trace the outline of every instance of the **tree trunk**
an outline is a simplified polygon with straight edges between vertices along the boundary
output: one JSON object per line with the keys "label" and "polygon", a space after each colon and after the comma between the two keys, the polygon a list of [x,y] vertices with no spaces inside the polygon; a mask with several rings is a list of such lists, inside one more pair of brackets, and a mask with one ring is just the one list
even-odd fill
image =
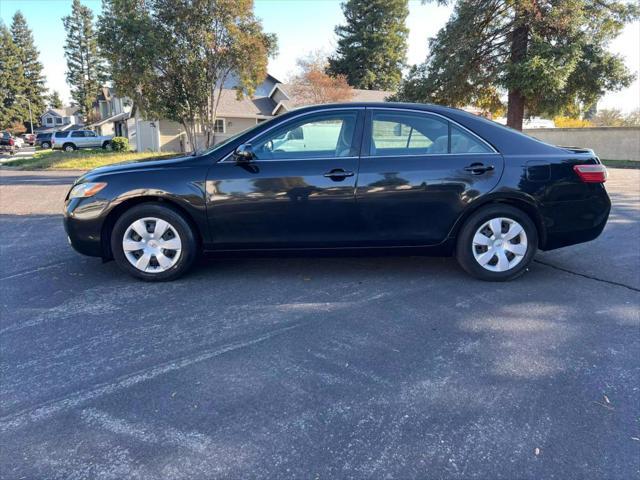
{"label": "tree trunk", "polygon": [[511,89],[508,93],[507,126],[517,130],[522,131],[523,127],[524,110],[525,104],[525,99],[519,90]]}
{"label": "tree trunk", "polygon": [[[516,24],[512,34],[511,42],[510,63],[517,64],[523,61],[527,55],[529,29],[524,12],[516,12]],[[520,89],[516,87],[510,87],[508,94],[507,125],[510,127],[520,131],[522,130],[525,106],[525,98]]]}
{"label": "tree trunk", "polygon": [[195,131],[194,126],[194,122],[183,119],[182,124],[186,134],[191,147],[191,153],[194,154],[197,152],[197,140]]}

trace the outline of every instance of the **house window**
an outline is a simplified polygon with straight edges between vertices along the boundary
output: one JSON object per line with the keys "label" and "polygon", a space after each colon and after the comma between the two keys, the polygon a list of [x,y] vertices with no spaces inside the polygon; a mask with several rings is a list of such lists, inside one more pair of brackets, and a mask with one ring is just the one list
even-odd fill
{"label": "house window", "polygon": [[108,102],[101,101],[99,102],[100,112],[101,118],[104,119],[109,117],[109,106]]}
{"label": "house window", "polygon": [[225,133],[225,120],[220,118],[215,120],[214,129],[214,133]]}
{"label": "house window", "polygon": [[51,125],[53,125],[54,122],[52,117],[46,117],[46,124]]}
{"label": "house window", "polygon": [[63,123],[63,119],[60,117],[56,117],[56,124],[61,124]]}

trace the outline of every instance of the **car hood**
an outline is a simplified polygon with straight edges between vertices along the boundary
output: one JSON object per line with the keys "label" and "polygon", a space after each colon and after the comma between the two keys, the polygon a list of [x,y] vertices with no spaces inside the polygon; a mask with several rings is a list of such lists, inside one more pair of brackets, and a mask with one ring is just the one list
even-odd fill
{"label": "car hood", "polygon": [[186,162],[193,161],[196,157],[192,155],[182,155],[173,157],[153,157],[144,159],[127,161],[96,168],[79,177],[75,183],[82,183],[83,181],[92,180],[100,176],[123,173],[134,171],[147,170],[159,168],[170,168],[174,166],[182,165]]}

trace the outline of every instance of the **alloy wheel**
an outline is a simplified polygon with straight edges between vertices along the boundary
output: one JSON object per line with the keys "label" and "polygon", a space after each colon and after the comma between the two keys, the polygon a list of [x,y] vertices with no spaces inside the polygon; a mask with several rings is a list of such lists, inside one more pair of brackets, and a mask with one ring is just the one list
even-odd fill
{"label": "alloy wheel", "polygon": [[526,232],[520,223],[510,218],[498,217],[485,222],[477,229],[472,241],[472,251],[475,259],[484,269],[494,272],[504,272],[512,269],[522,261],[527,252],[528,245]]}
{"label": "alloy wheel", "polygon": [[146,273],[161,273],[171,268],[178,262],[182,249],[182,242],[176,229],[167,221],[154,217],[147,217],[136,220],[126,229],[122,242],[123,250],[128,261],[137,269]]}

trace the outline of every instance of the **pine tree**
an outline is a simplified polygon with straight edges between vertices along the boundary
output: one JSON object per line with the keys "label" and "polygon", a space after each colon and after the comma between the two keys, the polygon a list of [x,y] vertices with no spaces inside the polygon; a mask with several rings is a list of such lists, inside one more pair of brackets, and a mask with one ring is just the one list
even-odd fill
{"label": "pine tree", "polygon": [[346,25],[337,26],[335,30],[338,37],[338,43],[336,51],[329,61],[328,73],[333,76],[346,75],[349,84],[356,88],[371,89],[396,90],[402,78],[402,69],[405,65],[406,59],[408,29],[404,23],[409,13],[407,0],[348,0],[341,5],[346,19]]}
{"label": "pine tree", "polygon": [[67,35],[64,48],[67,65],[66,79],[71,88],[71,97],[79,107],[82,114],[86,119],[91,110],[94,100],[105,78],[104,67],[99,54],[97,40],[93,25],[93,14],[90,8],[81,4],[79,0],[73,0],[71,15],[64,17],[63,22]]}
{"label": "pine tree", "polygon": [[47,103],[49,108],[59,109],[63,107],[63,103],[58,92],[54,90],[52,93],[47,96]]}
{"label": "pine tree", "polygon": [[0,23],[0,129],[5,129],[10,128],[17,122],[24,122],[28,117],[28,111],[26,103],[19,96],[23,94],[25,90],[25,77],[19,55],[19,50],[15,44],[8,28],[2,23]]}
{"label": "pine tree", "polygon": [[444,28],[430,42],[430,54],[425,63],[413,68],[397,95],[398,100],[446,104],[451,106],[484,105],[494,108],[500,105],[502,96],[507,95],[507,125],[521,131],[524,115],[553,115],[578,108],[587,111],[607,91],[629,86],[634,76],[625,68],[623,59],[607,50],[608,43],[619,34],[625,23],[638,17],[640,8],[631,2],[619,0],[456,0],[453,14]]}
{"label": "pine tree", "polygon": [[[11,27],[12,38],[19,52],[18,57],[22,65],[23,71],[25,78],[25,85],[23,102],[29,100],[31,107],[31,111],[33,118],[37,118],[44,112],[45,106],[45,102],[44,95],[46,90],[42,64],[39,60],[39,53],[35,46],[32,33],[27,24],[25,18],[19,10],[14,15]],[[25,120],[29,120],[28,116]]]}

